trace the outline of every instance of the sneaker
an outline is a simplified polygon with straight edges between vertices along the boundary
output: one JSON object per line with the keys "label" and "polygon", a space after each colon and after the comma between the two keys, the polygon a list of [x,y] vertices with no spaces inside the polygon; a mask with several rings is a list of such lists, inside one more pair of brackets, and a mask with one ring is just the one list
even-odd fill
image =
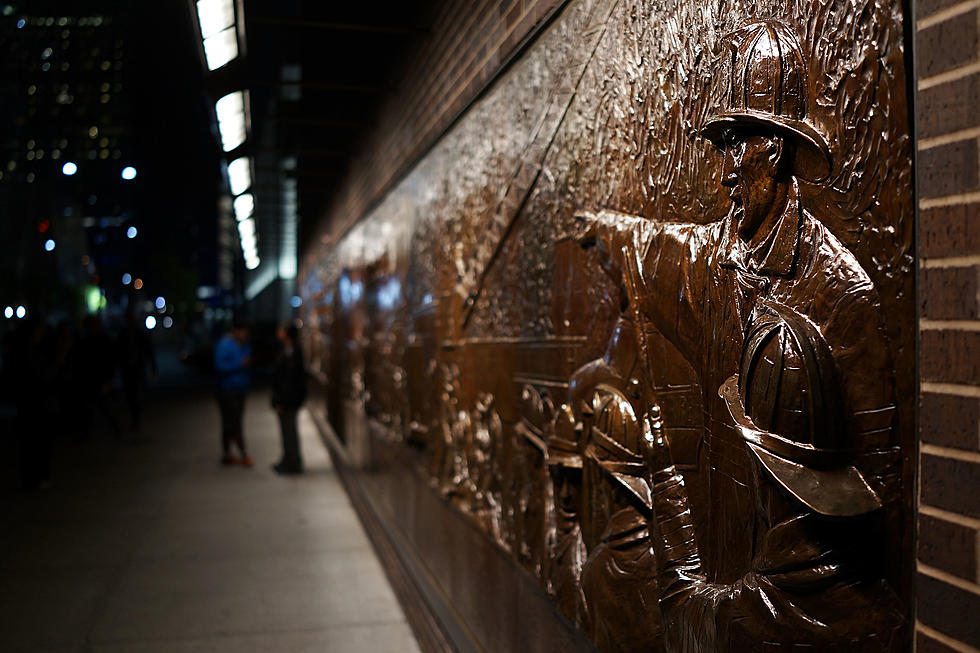
{"label": "sneaker", "polygon": [[273,465],[272,468],[277,474],[284,475],[295,475],[304,473],[302,467],[292,467],[284,465],[280,462],[279,464]]}
{"label": "sneaker", "polygon": [[242,466],[251,467],[255,464],[253,460],[250,456],[246,455],[238,461]]}

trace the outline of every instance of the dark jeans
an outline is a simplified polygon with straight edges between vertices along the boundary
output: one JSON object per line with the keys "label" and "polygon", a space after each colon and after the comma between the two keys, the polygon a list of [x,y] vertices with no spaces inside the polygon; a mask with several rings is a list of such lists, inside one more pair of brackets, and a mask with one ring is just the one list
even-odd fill
{"label": "dark jeans", "polygon": [[298,471],[302,469],[302,461],[299,444],[297,422],[298,407],[283,405],[279,417],[282,441],[282,457],[279,464],[287,470]]}
{"label": "dark jeans", "polygon": [[242,425],[246,394],[242,392],[219,390],[218,395],[218,402],[221,413],[222,431],[222,444],[224,455],[230,454],[232,442],[237,445],[242,455],[246,455],[246,450],[243,435]]}

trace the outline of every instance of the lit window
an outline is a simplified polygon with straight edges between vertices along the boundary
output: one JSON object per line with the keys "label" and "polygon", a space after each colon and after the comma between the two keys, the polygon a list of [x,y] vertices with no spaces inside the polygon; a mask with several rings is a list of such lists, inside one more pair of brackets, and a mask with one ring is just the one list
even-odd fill
{"label": "lit window", "polygon": [[241,157],[228,164],[228,172],[230,189],[232,194],[237,196],[241,194],[251,186],[251,173],[249,159],[246,157]]}
{"label": "lit window", "polygon": [[223,151],[228,152],[241,145],[246,140],[246,125],[244,95],[243,91],[236,91],[221,97],[215,105]]}

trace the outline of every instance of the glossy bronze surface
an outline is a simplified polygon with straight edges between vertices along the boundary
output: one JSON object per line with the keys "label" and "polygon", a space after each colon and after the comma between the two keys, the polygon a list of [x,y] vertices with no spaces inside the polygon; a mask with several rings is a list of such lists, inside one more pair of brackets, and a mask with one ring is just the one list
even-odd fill
{"label": "glossy bronze surface", "polygon": [[[901,4],[834,0],[804,3],[573,1],[545,34],[377,207],[336,245],[314,252],[303,265],[304,321],[312,365],[327,383],[326,412],[360,465],[381,479],[399,459],[538,583],[562,614],[602,651],[905,650],[910,646],[913,411],[912,191]],[[465,588],[472,569],[446,581]]]}

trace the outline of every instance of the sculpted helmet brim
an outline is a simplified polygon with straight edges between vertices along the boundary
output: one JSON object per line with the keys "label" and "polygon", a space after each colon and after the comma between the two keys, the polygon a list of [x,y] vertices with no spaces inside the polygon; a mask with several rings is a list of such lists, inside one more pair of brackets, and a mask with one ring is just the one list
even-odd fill
{"label": "sculpted helmet brim", "polygon": [[829,147],[824,137],[806,122],[766,112],[753,110],[727,112],[710,117],[701,128],[700,134],[720,147],[724,132],[731,129],[760,128],[774,130],[778,135],[787,136],[793,139],[797,145],[794,174],[808,181],[819,182],[827,178],[831,170],[831,159]]}
{"label": "sculpted helmet brim", "polygon": [[[883,506],[881,500],[856,467],[834,462],[834,452],[812,449],[790,442],[779,436],[760,429],[746,416],[742,399],[738,389],[738,375],[733,375],[719,388],[719,394],[724,401],[737,429],[756,459],[778,484],[798,500],[819,514],[836,517],[853,517],[874,512]],[[790,456],[801,461],[806,460],[807,464],[791,460]]]}

